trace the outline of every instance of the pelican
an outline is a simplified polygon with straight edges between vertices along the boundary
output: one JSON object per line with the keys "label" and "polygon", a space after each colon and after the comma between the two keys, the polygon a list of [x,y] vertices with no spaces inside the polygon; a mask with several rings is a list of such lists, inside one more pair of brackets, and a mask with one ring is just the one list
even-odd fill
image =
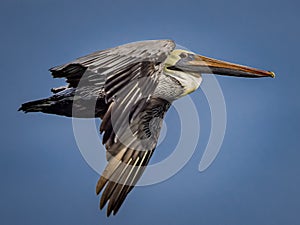
{"label": "pelican", "polygon": [[176,44],[171,40],[149,40],[131,43],[93,53],[77,59],[69,63],[54,67],[49,70],[54,78],[66,78],[66,86],[51,89],[53,95],[47,98],[33,101],[22,104],[19,110],[26,112],[40,112],[70,117],[89,118],[101,118],[100,132],[103,136],[102,141],[106,149],[106,157],[108,162],[96,186],[97,195],[102,192],[100,200],[100,210],[107,204],[107,216],[116,214],[127,196],[142,175],[156,147],[163,119],[172,102],[196,90],[202,82],[202,74],[213,74],[249,78],[276,77],[273,72],[253,68],[210,58],[182,49],[176,49]]}

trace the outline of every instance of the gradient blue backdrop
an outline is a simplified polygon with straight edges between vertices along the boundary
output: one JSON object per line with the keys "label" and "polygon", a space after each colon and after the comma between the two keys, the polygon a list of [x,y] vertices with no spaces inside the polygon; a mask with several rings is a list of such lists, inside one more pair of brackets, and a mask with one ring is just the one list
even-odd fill
{"label": "gradient blue backdrop", "polygon": [[[215,0],[209,1],[103,1],[89,0],[83,1],[59,0],[3,0],[0,7],[1,83],[1,146],[0,169],[1,179],[0,224],[16,224],[90,224],[155,224],[266,225],[299,224],[300,198],[300,146],[299,57],[300,20],[299,1],[240,0],[228,1]],[[98,198],[95,194],[95,186],[98,176],[87,164],[80,155],[73,136],[71,119],[40,114],[25,115],[16,110],[22,102],[48,96],[52,87],[63,83],[52,79],[47,69],[88,53],[129,42],[147,39],[161,39],[170,38],[194,51],[205,55],[275,71],[277,75],[276,79],[261,79],[255,80],[218,77],[225,96],[228,115],[227,131],[221,152],[210,168],[202,173],[198,173],[198,165],[208,138],[210,115],[206,100],[201,90],[191,94],[200,112],[202,134],[197,150],[187,165],[172,178],[159,184],[134,189],[116,217],[106,218],[105,211],[98,211]],[[178,133],[172,131],[152,159],[156,161],[168,155],[167,150],[176,144]],[[167,118],[167,123],[176,118],[176,113],[172,109]],[[179,129],[175,124],[171,130]]]}

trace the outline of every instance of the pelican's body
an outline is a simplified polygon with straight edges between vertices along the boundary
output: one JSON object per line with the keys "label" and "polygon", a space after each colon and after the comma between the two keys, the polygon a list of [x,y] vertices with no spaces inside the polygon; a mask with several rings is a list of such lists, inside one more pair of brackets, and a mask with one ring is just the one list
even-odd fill
{"label": "pelican's body", "polygon": [[[67,86],[52,89],[53,96],[45,99],[24,103],[20,109],[26,112],[41,112],[72,117],[100,117],[102,121],[99,132],[103,133],[103,143],[106,147],[108,164],[98,182],[96,189],[97,195],[103,190],[100,205],[101,209],[108,202],[107,214],[116,213],[128,194],[141,176],[155,149],[164,116],[173,101],[198,89],[202,81],[202,73],[247,77],[274,77],[274,73],[225,62],[201,56],[185,50],[175,49],[175,43],[170,40],[156,40],[132,43],[101,51],[82,57],[70,63],[55,67],[51,69],[53,77],[66,77]],[[160,118],[154,121],[153,118]]]}

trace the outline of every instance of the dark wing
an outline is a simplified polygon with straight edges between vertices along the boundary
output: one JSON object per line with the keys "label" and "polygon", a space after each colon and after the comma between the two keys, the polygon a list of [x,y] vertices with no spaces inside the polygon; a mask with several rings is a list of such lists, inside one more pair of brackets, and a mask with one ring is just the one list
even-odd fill
{"label": "dark wing", "polygon": [[[127,195],[132,189],[144,171],[156,146],[162,124],[162,120],[170,105],[168,101],[158,98],[150,98],[142,107],[134,119],[130,120],[129,128],[125,130],[122,137],[126,139],[125,142],[118,137],[114,140],[106,139],[106,135],[115,137],[111,120],[104,118],[102,123],[106,123],[104,138],[103,140],[107,147],[107,154],[108,164],[98,182],[96,189],[96,193],[99,194],[104,187],[106,185],[101,198],[100,205],[100,209],[102,209],[108,201],[107,216],[108,216],[112,213],[116,214]],[[134,108],[130,114],[136,113]],[[113,112],[109,109],[107,115]]]}
{"label": "dark wing", "polygon": [[135,42],[104,50],[95,52],[86,56],[77,59],[69,63],[54,67],[50,69],[51,73],[54,78],[66,78],[67,83],[69,83],[69,87],[77,87],[81,81],[98,86],[102,86],[107,79],[118,72],[124,75],[122,72],[126,72],[130,67],[138,63],[145,62],[151,62],[155,64],[163,62],[169,54],[175,47],[175,43],[171,40],[151,40],[149,41]]}
{"label": "dark wing", "polygon": [[[59,66],[51,68],[50,70],[54,78],[66,78],[66,82],[69,84],[67,88],[76,88],[76,101],[73,101],[73,106],[78,109],[83,108],[92,108],[89,116],[84,117],[92,117],[96,114],[93,107],[86,107],[86,105],[96,106],[99,101],[103,105],[102,101],[96,100],[99,95],[104,96],[107,105],[106,109],[112,101],[118,102],[114,107],[115,115],[120,115],[128,112],[130,106],[134,105],[142,98],[147,98],[156,87],[158,76],[162,69],[162,64],[170,53],[175,47],[175,43],[170,40],[152,40],[147,41],[131,43],[105,50],[96,52],[86,56],[77,59],[69,63]],[[121,125],[119,119],[114,126],[116,131]],[[80,107],[83,100],[89,103]],[[53,89],[53,92],[59,92],[61,88]],[[104,110],[95,110],[101,112]],[[105,115],[100,115],[101,118]]]}
{"label": "dark wing", "polygon": [[106,50],[97,52],[78,59],[70,63],[50,69],[52,73],[53,77],[65,77],[70,87],[76,88],[80,96],[84,88],[84,92],[96,96],[98,91],[103,89],[107,106],[107,111],[103,116],[100,131],[104,132],[103,139],[103,143],[106,147],[108,164],[99,181],[96,190],[98,195],[106,184],[106,186],[101,198],[100,209],[109,201],[107,213],[109,216],[112,211],[116,213],[127,195],[140,177],[152,154],[157,142],[161,125],[161,120],[152,118],[162,118],[170,104],[164,100],[151,98],[151,95],[156,87],[159,76],[163,68],[163,63],[175,46],[174,42],[170,40],[159,40],[157,41],[148,41],[132,43]]}

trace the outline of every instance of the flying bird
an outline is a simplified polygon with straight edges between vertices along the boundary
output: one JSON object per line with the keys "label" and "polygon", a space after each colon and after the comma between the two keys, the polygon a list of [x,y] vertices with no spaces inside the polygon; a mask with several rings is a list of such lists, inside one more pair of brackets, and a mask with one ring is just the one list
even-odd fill
{"label": "flying bird", "polygon": [[101,118],[100,133],[103,133],[102,141],[106,149],[106,157],[108,162],[96,186],[96,194],[102,193],[100,204],[100,210],[108,203],[107,210],[107,215],[116,214],[127,196],[142,175],[156,147],[163,119],[172,102],[196,90],[202,82],[202,74],[212,74],[251,78],[272,77],[276,76],[273,72],[262,70],[205,57],[183,49],[176,49],[176,44],[171,40],[151,40],[131,43],[93,53],[75,60],[69,63],[51,68],[50,72],[54,78],[66,78],[66,86],[51,89],[53,95],[47,98],[25,103],[18,109],[27,112],[40,112],[70,117],[89,118]]}

